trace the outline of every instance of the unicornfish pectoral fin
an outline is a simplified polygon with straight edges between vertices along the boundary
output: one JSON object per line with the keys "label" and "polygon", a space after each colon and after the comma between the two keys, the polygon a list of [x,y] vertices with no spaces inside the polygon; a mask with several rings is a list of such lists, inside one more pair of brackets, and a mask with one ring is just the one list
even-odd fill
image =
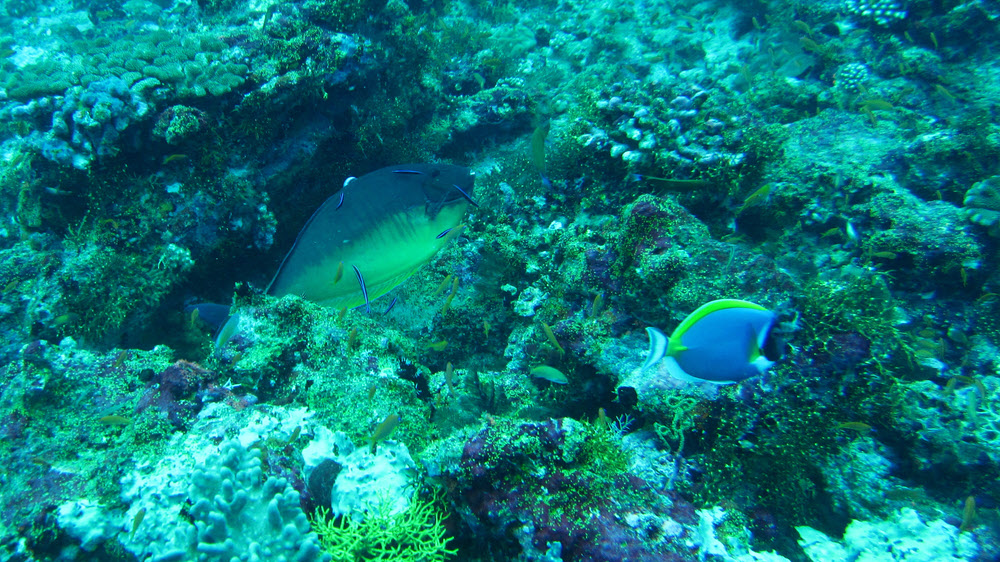
{"label": "unicornfish pectoral fin", "polygon": [[649,347],[646,360],[641,369],[644,371],[661,360],[666,354],[669,340],[663,332],[653,327],[647,327],[646,331],[649,337]]}
{"label": "unicornfish pectoral fin", "polygon": [[216,352],[229,342],[232,338],[238,334],[241,321],[240,313],[231,314],[219,330],[216,336],[215,345]]}

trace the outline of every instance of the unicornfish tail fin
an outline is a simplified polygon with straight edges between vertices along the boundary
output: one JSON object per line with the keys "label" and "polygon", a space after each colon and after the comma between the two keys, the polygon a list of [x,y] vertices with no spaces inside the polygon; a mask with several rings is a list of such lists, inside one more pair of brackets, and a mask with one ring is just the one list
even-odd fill
{"label": "unicornfish tail fin", "polygon": [[647,357],[645,362],[641,368],[643,371],[660,361],[666,355],[669,339],[662,331],[652,327],[647,327],[646,331],[649,337],[649,347]]}

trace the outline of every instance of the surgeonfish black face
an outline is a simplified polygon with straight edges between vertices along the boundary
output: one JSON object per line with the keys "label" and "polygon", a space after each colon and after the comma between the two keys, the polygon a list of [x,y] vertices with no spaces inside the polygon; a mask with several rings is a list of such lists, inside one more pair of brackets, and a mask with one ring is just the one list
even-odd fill
{"label": "surgeonfish black face", "polygon": [[669,338],[655,328],[646,328],[650,338],[650,349],[644,369],[663,359],[670,375],[677,379],[724,384],[738,382],[766,372],[780,356],[780,341],[771,334],[777,318],[774,313],[754,303],[732,299],[721,299],[704,304],[689,315],[674,331]]}
{"label": "surgeonfish black face", "polygon": [[[405,280],[459,233],[473,195],[474,176],[468,168],[444,164],[407,164],[382,168],[347,183],[341,192],[329,198],[306,223],[268,288],[268,293],[277,296],[293,294],[326,306],[352,308],[376,299]],[[346,271],[357,275],[337,275]]]}

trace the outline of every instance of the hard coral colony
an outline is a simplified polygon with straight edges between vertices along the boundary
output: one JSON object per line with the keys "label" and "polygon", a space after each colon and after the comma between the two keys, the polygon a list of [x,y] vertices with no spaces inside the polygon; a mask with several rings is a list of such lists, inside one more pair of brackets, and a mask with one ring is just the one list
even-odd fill
{"label": "hard coral colony", "polygon": [[780,2],[517,3],[308,0],[262,3],[226,0],[10,0],[0,5],[0,368],[0,559],[16,561],[370,560],[415,561],[993,560],[1000,556],[1000,372],[1000,266],[1000,137],[992,114],[1000,12],[992,3],[907,0]]}

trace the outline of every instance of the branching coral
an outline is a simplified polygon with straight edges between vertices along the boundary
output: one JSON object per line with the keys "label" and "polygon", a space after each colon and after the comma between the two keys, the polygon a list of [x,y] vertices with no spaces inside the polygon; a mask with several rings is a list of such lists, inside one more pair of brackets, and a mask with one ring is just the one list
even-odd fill
{"label": "branching coral", "polygon": [[443,523],[445,515],[440,506],[440,497],[435,493],[424,499],[415,498],[404,512],[393,513],[395,503],[388,498],[378,504],[377,511],[368,513],[362,521],[355,521],[349,517],[330,519],[329,509],[319,507],[313,520],[313,527],[319,536],[323,548],[337,561],[371,561],[428,562],[443,561],[458,552],[447,547],[448,537]]}

